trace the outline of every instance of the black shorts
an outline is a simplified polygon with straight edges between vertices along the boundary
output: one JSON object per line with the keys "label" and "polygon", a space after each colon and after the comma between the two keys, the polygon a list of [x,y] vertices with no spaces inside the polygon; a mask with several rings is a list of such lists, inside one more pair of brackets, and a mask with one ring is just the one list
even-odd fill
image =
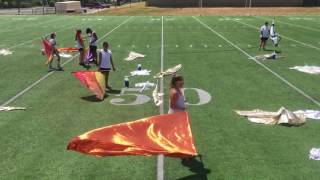
{"label": "black shorts", "polygon": [[100,68],[100,70],[99,68],[100,72],[110,72],[111,70],[111,68]]}
{"label": "black shorts", "polygon": [[90,46],[90,52],[97,52],[97,46]]}
{"label": "black shorts", "polygon": [[79,51],[80,52],[84,51],[84,48],[80,48],[78,49]]}
{"label": "black shorts", "polygon": [[265,37],[261,37],[261,41],[266,41],[270,38]]}

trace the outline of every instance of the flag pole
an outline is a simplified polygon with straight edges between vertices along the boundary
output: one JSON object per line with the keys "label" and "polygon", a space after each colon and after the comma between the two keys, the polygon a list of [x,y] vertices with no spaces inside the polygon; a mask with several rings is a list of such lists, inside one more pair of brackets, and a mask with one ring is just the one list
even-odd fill
{"label": "flag pole", "polygon": [[[165,155],[161,154],[157,156],[157,180],[164,180],[164,156]],[[160,72],[163,72],[164,70],[164,62],[163,64],[164,58],[164,35],[163,15],[161,18],[161,59]],[[161,98],[162,103],[159,107],[159,111],[160,115],[164,114],[163,96],[159,97]],[[163,93],[163,77],[161,77],[160,80],[160,84],[159,89],[160,87],[160,93],[164,94]]]}

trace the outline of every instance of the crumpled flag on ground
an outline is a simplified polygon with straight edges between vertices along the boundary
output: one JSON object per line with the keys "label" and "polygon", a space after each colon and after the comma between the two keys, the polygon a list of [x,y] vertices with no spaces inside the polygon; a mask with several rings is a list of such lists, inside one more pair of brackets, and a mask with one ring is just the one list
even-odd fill
{"label": "crumpled flag on ground", "polygon": [[98,99],[103,100],[105,95],[105,86],[106,88],[105,81],[105,77],[101,72],[97,71],[77,71],[72,74],[78,79],[79,79],[81,84],[86,87],[94,94],[95,94]]}
{"label": "crumpled flag on ground", "polygon": [[163,72],[161,72],[155,75],[154,78],[162,78],[162,77],[171,75],[177,73],[180,69],[181,71],[182,66],[183,65],[179,64],[175,66],[166,70]]}
{"label": "crumpled flag on ground", "polygon": [[164,95],[163,93],[159,93],[158,83],[159,85],[158,81],[157,83],[154,90],[152,94],[154,102],[156,106],[160,106],[163,102],[162,97]]}
{"label": "crumpled flag on ground", "polygon": [[22,107],[4,107],[0,106],[0,111],[7,111],[20,110],[26,110],[26,108]]}
{"label": "crumpled flag on ground", "polygon": [[150,75],[151,70],[143,69],[141,70],[137,70],[133,71],[130,73],[132,77],[133,76],[145,76]]}
{"label": "crumpled flag on ground", "polygon": [[279,112],[273,112],[263,111],[259,109],[258,109],[251,111],[237,111],[235,112],[241,116],[247,117],[249,121],[256,123],[268,124],[271,125],[282,124],[286,124],[296,126],[303,125],[306,121],[305,117],[304,116],[300,114],[296,114],[290,111],[283,107],[282,107],[277,111]]}
{"label": "crumpled flag on ground", "polygon": [[273,60],[278,59],[283,57],[281,56],[280,56],[276,53],[274,51],[274,53],[262,55],[259,55],[252,58],[248,58],[250,59],[263,60]]}
{"label": "crumpled flag on ground", "polygon": [[7,56],[7,55],[11,55],[13,52],[8,49],[0,49],[0,55]]}
{"label": "crumpled flag on ground", "polygon": [[128,56],[128,57],[124,59],[127,61],[132,61],[138,58],[144,58],[145,56],[145,55],[135,52],[131,51]]}
{"label": "crumpled flag on ground", "polygon": [[104,127],[89,131],[72,139],[69,143],[67,149],[76,151],[82,153],[101,157],[106,156],[131,155],[140,155],[147,156],[163,154],[164,155],[174,157],[187,157],[196,156],[197,154],[189,122],[189,118],[187,112],[180,112],[182,113],[169,114],[154,116],[141,119],[135,121],[122,123]]}
{"label": "crumpled flag on ground", "polygon": [[320,160],[320,148],[312,148],[309,153],[309,159],[316,160]]}
{"label": "crumpled flag on ground", "polygon": [[320,67],[318,66],[297,66],[289,68],[295,70],[302,72],[312,74],[320,74]]}
{"label": "crumpled flag on ground", "polygon": [[67,58],[71,58],[73,56],[70,54],[62,53],[58,54],[61,56],[59,57]]}
{"label": "crumpled flag on ground", "polygon": [[295,114],[301,114],[307,118],[309,119],[320,120],[320,111],[314,110],[297,110],[299,111],[294,111]]}
{"label": "crumpled flag on ground", "polygon": [[154,83],[150,83],[148,80],[147,82],[137,83],[135,85],[136,88],[141,88],[140,92],[143,92],[145,90],[149,90],[149,89],[154,87],[156,85]]}

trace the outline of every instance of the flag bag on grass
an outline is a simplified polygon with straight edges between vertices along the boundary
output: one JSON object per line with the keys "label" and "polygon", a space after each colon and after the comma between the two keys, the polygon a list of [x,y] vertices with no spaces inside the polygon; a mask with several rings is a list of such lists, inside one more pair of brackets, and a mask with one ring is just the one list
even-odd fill
{"label": "flag bag on grass", "polygon": [[189,122],[189,118],[187,112],[180,112],[180,113],[161,115],[149,117],[130,122],[122,123],[95,129],[73,138],[68,144],[67,149],[86,154],[103,157],[104,156],[133,155],[140,155],[147,156],[163,154],[167,156],[184,158],[187,157],[197,156],[197,152],[195,147]]}
{"label": "flag bag on grass", "polygon": [[93,94],[95,94],[98,99],[103,100],[105,95],[105,86],[106,88],[105,81],[105,77],[101,72],[97,71],[77,71],[72,73],[80,82],[83,86],[87,87]]}

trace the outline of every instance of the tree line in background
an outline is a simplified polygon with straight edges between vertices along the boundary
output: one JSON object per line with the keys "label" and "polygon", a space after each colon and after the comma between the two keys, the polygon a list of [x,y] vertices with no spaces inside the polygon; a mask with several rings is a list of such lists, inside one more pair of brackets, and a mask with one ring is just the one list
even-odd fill
{"label": "tree line in background", "polygon": [[[21,8],[25,8],[39,6],[54,6],[55,2],[61,2],[66,0],[0,0],[0,8],[16,8],[20,7]],[[96,1],[104,2],[108,2],[108,0],[77,0],[75,1],[80,1],[82,5],[85,4],[93,2],[98,2]]]}

